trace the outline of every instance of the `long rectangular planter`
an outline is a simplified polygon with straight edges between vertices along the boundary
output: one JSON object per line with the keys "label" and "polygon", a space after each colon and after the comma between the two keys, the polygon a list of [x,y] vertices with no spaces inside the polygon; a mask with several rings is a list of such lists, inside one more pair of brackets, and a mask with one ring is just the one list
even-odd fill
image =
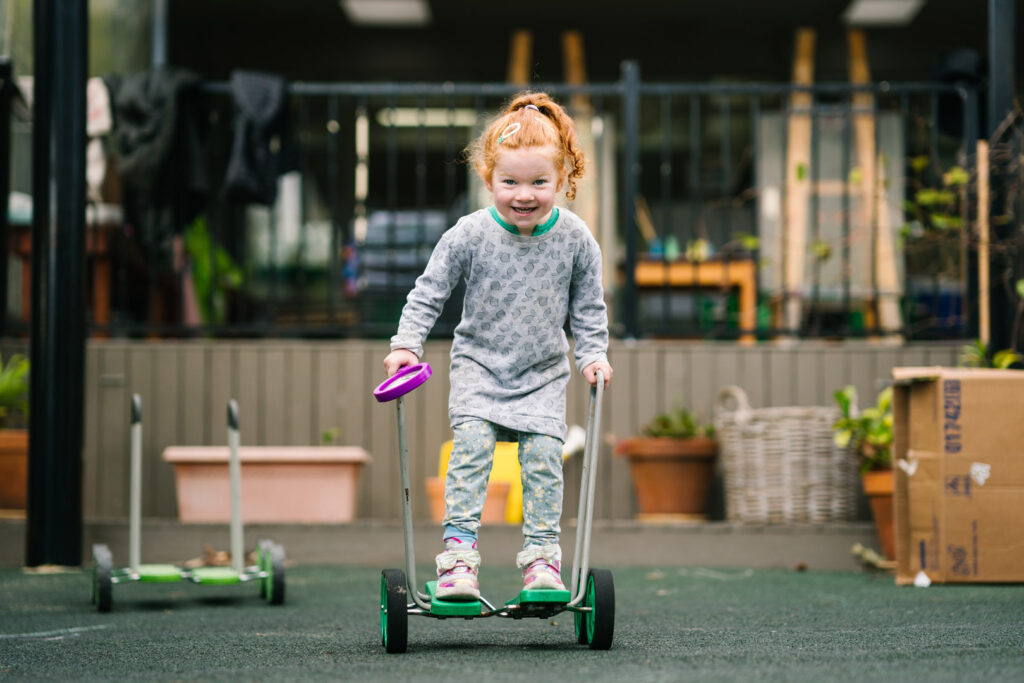
{"label": "long rectangular planter", "polygon": [[[355,518],[359,472],[370,457],[364,449],[357,447],[337,447],[243,446],[238,449],[241,463],[242,516],[243,522],[295,522],[326,523],[349,522]],[[229,451],[227,446],[170,446],[163,451],[162,458],[174,465],[179,519],[184,522],[217,522],[230,520]]]}

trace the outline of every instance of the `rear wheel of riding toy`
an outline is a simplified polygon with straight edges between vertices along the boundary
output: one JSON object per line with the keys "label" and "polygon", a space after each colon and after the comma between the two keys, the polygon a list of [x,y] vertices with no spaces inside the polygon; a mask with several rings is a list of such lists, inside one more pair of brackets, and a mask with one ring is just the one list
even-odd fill
{"label": "rear wheel of riding toy", "polygon": [[112,581],[111,577],[112,565],[112,555],[107,545],[97,544],[92,547],[93,569],[92,594],[92,601],[100,612],[109,612],[112,608]]}
{"label": "rear wheel of riding toy", "polygon": [[285,552],[282,546],[275,543],[270,543],[268,564],[270,569],[270,575],[267,580],[268,600],[272,605],[279,605],[284,603],[285,595]]}
{"label": "rear wheel of riding toy", "polygon": [[585,619],[587,642],[590,648],[596,650],[606,650],[610,648],[613,640],[615,611],[615,596],[613,579],[610,571],[601,569],[590,569],[584,604],[592,609]]}
{"label": "rear wheel of riding toy", "polygon": [[[267,540],[262,540],[258,542],[257,552],[257,568],[262,573],[267,572],[270,558],[270,547],[273,541]],[[259,597],[266,599],[268,594],[269,575],[259,578],[257,582]]]}
{"label": "rear wheel of riding toy", "polygon": [[405,573],[398,569],[386,569],[382,571],[380,607],[381,611],[381,633],[382,643],[387,653],[404,653],[407,648],[408,618],[407,605],[407,590]]}

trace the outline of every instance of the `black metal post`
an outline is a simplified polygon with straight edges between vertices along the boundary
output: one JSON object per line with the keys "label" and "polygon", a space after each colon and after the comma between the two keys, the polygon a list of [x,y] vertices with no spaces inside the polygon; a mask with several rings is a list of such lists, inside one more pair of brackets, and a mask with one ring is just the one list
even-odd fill
{"label": "black metal post", "polygon": [[10,166],[11,142],[10,135],[13,91],[11,60],[5,57],[0,57],[0,197],[5,202],[0,213],[0,336],[5,333],[7,325],[7,303],[8,291],[7,287],[8,273],[9,229],[6,204],[10,191]]}
{"label": "black metal post", "polygon": [[[1016,0],[989,0],[989,82],[986,136],[991,138],[1004,119],[1014,110],[1015,82],[1014,76],[1016,20]],[[1013,256],[1007,256],[1013,263],[992,263],[989,285],[990,291],[990,350],[997,350],[1009,347],[1017,340],[1011,340],[1013,320],[1016,306],[1013,296],[1007,289],[1003,281],[1004,266],[1014,266],[1017,277],[1021,277],[1021,260]],[[992,172],[990,193],[992,202],[990,214],[994,216],[1004,212],[1007,190],[1005,173]],[[1007,238],[1014,225],[992,230],[993,241]],[[990,140],[991,145],[999,144],[1000,140]]]}
{"label": "black metal post", "polygon": [[86,142],[87,0],[34,0],[35,74],[33,145],[33,191],[30,440],[26,563],[31,566],[53,564],[74,566],[81,564],[83,531],[81,506],[85,304],[85,155]]}
{"label": "black metal post", "polygon": [[637,258],[637,228],[635,218],[635,202],[638,189],[639,157],[640,72],[638,63],[634,61],[624,61],[621,67],[622,82],[624,90],[622,103],[624,140],[623,153],[623,186],[621,222],[626,244],[626,255],[624,267],[624,291],[622,317],[626,338],[635,338],[639,336],[637,288],[635,278],[635,266]]}
{"label": "black metal post", "polygon": [[[960,331],[962,335],[975,338],[979,337],[979,312],[974,303],[979,300],[977,250],[969,247],[966,251],[966,284],[960,306],[961,312]],[[966,165],[970,159],[976,159],[976,142],[982,136],[981,129],[987,126],[987,122],[981,122],[980,107],[981,98],[979,91],[973,88],[965,89],[962,99],[964,110],[964,131],[962,156]]]}
{"label": "black metal post", "polygon": [[1014,108],[1014,68],[1015,62],[1016,0],[989,0],[989,78],[987,124],[987,134],[991,134]]}

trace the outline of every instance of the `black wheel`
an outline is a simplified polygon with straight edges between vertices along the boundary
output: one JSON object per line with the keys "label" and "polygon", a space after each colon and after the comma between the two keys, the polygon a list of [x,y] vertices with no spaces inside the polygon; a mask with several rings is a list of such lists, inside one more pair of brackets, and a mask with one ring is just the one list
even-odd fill
{"label": "black wheel", "polygon": [[92,602],[97,608],[99,612],[109,612],[112,607],[112,581],[111,577],[112,563],[112,555],[107,545],[97,544],[92,547],[93,568],[92,583]]}
{"label": "black wheel", "polygon": [[[261,572],[267,572],[269,568],[271,555],[270,548],[272,541],[268,540],[261,540],[258,544],[256,553],[257,567]],[[268,593],[269,576],[258,579],[258,593],[261,598],[266,598]]]}
{"label": "black wheel", "polygon": [[615,609],[615,598],[613,578],[610,571],[601,569],[591,569],[589,573],[584,604],[593,610],[586,615],[584,622],[587,642],[592,650],[606,650],[610,648],[613,641]]}
{"label": "black wheel", "polygon": [[279,605],[284,603],[285,595],[285,552],[282,546],[269,541],[269,557],[266,561],[269,569],[269,575],[266,580],[267,599],[271,605]]}
{"label": "black wheel", "polygon": [[407,648],[408,616],[407,607],[407,586],[405,573],[398,569],[386,569],[382,571],[380,604],[381,616],[381,639],[387,653],[404,653]]}

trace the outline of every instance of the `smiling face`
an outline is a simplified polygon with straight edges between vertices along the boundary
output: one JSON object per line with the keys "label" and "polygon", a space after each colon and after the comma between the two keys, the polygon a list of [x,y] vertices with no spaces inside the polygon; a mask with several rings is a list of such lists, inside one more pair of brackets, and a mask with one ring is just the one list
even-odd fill
{"label": "smiling face", "polygon": [[547,147],[527,147],[516,149],[503,150],[498,154],[490,180],[486,182],[487,189],[493,194],[495,207],[504,220],[517,228],[521,235],[531,235],[535,226],[544,223],[550,216],[563,180],[563,172],[554,165],[555,150]]}

